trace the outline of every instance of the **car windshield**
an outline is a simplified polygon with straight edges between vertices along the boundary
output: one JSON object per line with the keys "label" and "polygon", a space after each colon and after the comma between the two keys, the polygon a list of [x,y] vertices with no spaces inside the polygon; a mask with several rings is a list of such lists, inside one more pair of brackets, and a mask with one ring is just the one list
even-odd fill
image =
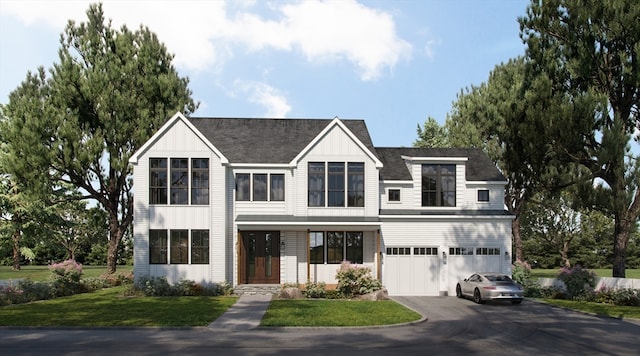
{"label": "car windshield", "polygon": [[489,281],[496,282],[511,282],[511,278],[509,276],[503,275],[485,275],[485,276]]}

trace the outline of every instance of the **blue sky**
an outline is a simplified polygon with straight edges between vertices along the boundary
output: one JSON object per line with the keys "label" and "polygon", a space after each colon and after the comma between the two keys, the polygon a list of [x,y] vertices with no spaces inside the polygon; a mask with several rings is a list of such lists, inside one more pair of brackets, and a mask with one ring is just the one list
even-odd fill
{"label": "blue sky", "polygon": [[[115,28],[125,24],[132,30],[143,24],[151,29],[175,56],[174,63],[180,75],[189,77],[194,99],[201,103],[194,117],[272,117],[365,119],[375,146],[411,146],[416,137],[416,126],[432,116],[442,123],[458,93],[464,88],[482,83],[496,65],[525,53],[516,18],[525,14],[528,1],[519,0],[451,1],[439,0],[359,1],[345,0],[323,1],[127,1],[103,1],[106,18],[112,19]],[[86,11],[90,2],[78,0],[66,1],[0,0],[0,104],[8,103],[8,94],[18,86],[29,70],[34,71],[40,66],[49,68],[56,62],[60,36],[68,20],[86,21]]]}

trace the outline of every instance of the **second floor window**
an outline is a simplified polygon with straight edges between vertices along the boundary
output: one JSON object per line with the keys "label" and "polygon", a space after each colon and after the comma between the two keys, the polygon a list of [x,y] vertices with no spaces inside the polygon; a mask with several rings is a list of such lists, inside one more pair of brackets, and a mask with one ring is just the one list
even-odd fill
{"label": "second floor window", "polygon": [[249,173],[236,173],[235,178],[236,194],[235,201],[285,201],[285,174]]}
{"label": "second floor window", "polygon": [[456,166],[453,164],[422,164],[422,206],[439,207],[456,207]]}
{"label": "second floor window", "polygon": [[308,162],[308,206],[313,207],[364,207],[365,196],[364,175],[364,163],[360,162]]}
{"label": "second floor window", "polygon": [[209,158],[194,158],[190,160],[187,158],[151,158],[149,161],[149,203],[155,205],[164,205],[168,204],[177,205],[188,205],[190,200],[192,205],[205,205],[209,204]]}

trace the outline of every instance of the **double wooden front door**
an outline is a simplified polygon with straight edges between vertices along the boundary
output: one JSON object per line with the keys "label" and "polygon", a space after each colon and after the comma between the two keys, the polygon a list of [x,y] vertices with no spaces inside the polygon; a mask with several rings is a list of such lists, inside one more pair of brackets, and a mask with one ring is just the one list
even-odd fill
{"label": "double wooden front door", "polygon": [[276,284],[280,282],[280,235],[278,231],[242,231],[242,246],[243,248],[241,262],[241,283],[254,284]]}

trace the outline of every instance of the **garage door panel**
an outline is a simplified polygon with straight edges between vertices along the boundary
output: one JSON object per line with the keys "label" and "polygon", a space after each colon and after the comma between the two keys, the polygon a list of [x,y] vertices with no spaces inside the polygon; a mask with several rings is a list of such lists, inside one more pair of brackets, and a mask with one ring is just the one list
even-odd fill
{"label": "garage door panel", "polygon": [[[439,260],[437,254],[437,248],[424,248],[403,247],[399,248],[388,248],[384,263],[383,283],[391,295],[431,295],[435,296],[439,295]],[[425,254],[428,252],[436,254]]]}

